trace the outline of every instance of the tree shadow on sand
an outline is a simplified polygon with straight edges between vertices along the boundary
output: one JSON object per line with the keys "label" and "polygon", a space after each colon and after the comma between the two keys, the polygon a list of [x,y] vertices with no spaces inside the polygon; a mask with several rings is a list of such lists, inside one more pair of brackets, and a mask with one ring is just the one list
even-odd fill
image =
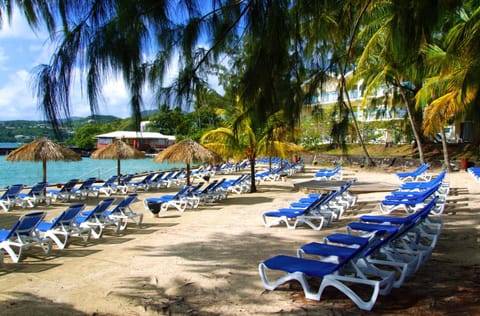
{"label": "tree shadow on sand", "polygon": [[[86,314],[77,310],[68,304],[55,302],[49,299],[40,297],[29,293],[17,292],[9,292],[4,294],[13,297],[11,298],[0,302],[0,308],[2,316],[32,315],[41,316],[53,315],[58,316],[85,316]],[[107,316],[107,314],[95,313],[98,316]]]}
{"label": "tree shadow on sand", "polygon": [[[210,238],[208,242],[191,241],[160,248],[151,247],[135,248],[140,256],[175,258],[180,258],[186,275],[194,275],[212,280],[212,286],[205,288],[200,286],[194,279],[177,276],[174,285],[167,288],[158,283],[155,276],[140,278],[125,278],[122,286],[113,289],[114,294],[134,301],[145,309],[162,313],[202,315],[215,315],[209,311],[212,304],[227,309],[249,305],[274,305],[278,298],[289,302],[288,310],[279,309],[275,314],[296,315],[433,315],[480,314],[478,299],[480,295],[480,267],[477,263],[478,249],[477,230],[479,209],[468,208],[468,199],[460,198],[449,207],[454,211],[442,217],[445,223],[432,257],[412,278],[386,296],[380,296],[371,312],[361,311],[343,294],[333,288],[328,288],[324,293],[321,301],[306,300],[300,286],[295,282],[288,283],[271,292],[262,289],[258,272],[258,264],[269,257],[282,253],[293,256],[299,245],[297,240],[279,237],[265,233],[233,235],[226,233],[218,233]],[[472,253],[471,263],[464,263],[465,252]],[[313,232],[305,243],[318,238],[317,232]],[[344,231],[347,221],[337,227],[336,231]],[[312,280],[312,286],[319,286],[319,281]],[[159,267],[158,273],[162,273],[163,268]],[[232,293],[232,297],[228,296],[223,293]]]}

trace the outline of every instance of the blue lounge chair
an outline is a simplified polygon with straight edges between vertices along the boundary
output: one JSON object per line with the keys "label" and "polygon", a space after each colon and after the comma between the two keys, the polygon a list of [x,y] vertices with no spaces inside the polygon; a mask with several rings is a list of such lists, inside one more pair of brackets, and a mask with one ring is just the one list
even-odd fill
{"label": "blue lounge chair", "polygon": [[323,196],[323,201],[318,207],[317,212],[322,214],[328,221],[328,225],[329,224],[336,220],[339,220],[344,213],[346,209],[346,205],[343,203],[338,203],[337,199],[341,191],[335,190],[331,190],[329,193],[320,195],[313,194],[307,198],[302,198],[296,203],[291,204],[292,207],[302,207],[302,204],[306,202],[308,203],[314,199],[318,196]]}
{"label": "blue lounge chair", "polygon": [[94,192],[93,186],[97,179],[94,177],[90,177],[92,178],[88,178],[84,181],[82,183],[79,188],[73,188],[71,191],[71,196],[81,200],[89,198],[88,197],[89,193],[94,193],[96,196],[96,192]]}
{"label": "blue lounge chair", "polygon": [[101,185],[93,185],[91,186],[91,190],[96,196],[97,197],[102,193],[108,196],[109,196],[117,191],[113,188],[118,179],[118,175],[113,175],[115,176],[112,176],[108,179]]}
{"label": "blue lounge chair", "polygon": [[96,205],[93,209],[82,212],[76,216],[74,224],[81,228],[90,228],[92,235],[95,239],[101,238],[105,225],[103,214],[113,203],[115,199],[113,198],[105,198]]}
{"label": "blue lounge chair", "polygon": [[220,189],[222,185],[226,180],[226,178],[222,178],[221,180],[215,180],[211,182],[208,186],[203,189],[198,191],[195,195],[199,198],[201,203],[205,204],[210,203],[226,198],[228,194],[228,192]]}
{"label": "blue lounge chair", "polygon": [[339,165],[332,169],[321,169],[316,172],[314,176],[314,179],[320,181],[343,180],[343,176],[342,167],[343,166]]}
{"label": "blue lounge chair", "polygon": [[18,198],[24,202],[26,207],[27,206],[33,208],[41,202],[45,202],[47,205],[50,204],[50,198],[47,198],[45,194],[47,186],[47,182],[39,182],[32,186],[30,190],[26,193],[19,193]]}
{"label": "blue lounge chair", "polygon": [[58,190],[47,190],[47,196],[51,198],[52,201],[57,201],[55,200],[60,199],[64,202],[65,202],[69,201],[72,196],[74,196],[74,192],[73,191],[75,186],[79,183],[79,179],[71,179],[66,183]]}
{"label": "blue lounge chair", "polygon": [[157,180],[158,186],[157,184],[157,188],[163,187],[164,188],[168,188],[175,185],[175,186],[179,186],[184,182],[186,175],[186,174],[183,170],[179,170],[177,171],[173,170],[168,173],[164,175],[161,179]]}
{"label": "blue lounge chair", "polygon": [[412,182],[407,182],[400,184],[400,191],[420,191],[428,189],[440,183],[439,192],[446,196],[449,192],[449,184],[445,181],[446,171],[444,168],[440,174],[428,181]]}
{"label": "blue lounge chair", "polygon": [[72,204],[57,217],[48,223],[43,221],[37,226],[37,230],[46,238],[50,238],[60,249],[64,249],[67,245],[70,237],[74,236],[77,237],[81,237],[85,241],[90,240],[91,230],[89,227],[82,228],[74,224],[76,216],[85,208],[85,204]]}
{"label": "blue lounge chair", "polygon": [[24,250],[28,250],[34,246],[40,246],[47,255],[51,251],[52,241],[48,238],[41,238],[36,229],[39,224],[45,217],[45,212],[35,212],[33,213],[26,214],[20,217],[10,230],[0,229],[0,249],[3,249],[10,257],[14,263],[20,262]]}
{"label": "blue lounge chair", "polygon": [[186,185],[181,188],[175,195],[164,195],[159,197],[155,197],[149,198],[144,199],[144,204],[145,208],[152,212],[155,216],[161,211],[166,211],[170,207],[175,207],[179,212],[184,212],[186,208],[190,205],[198,204],[198,199],[190,201],[188,199],[189,195],[193,193],[200,188],[204,184],[202,182],[195,186],[189,185],[191,186]]}
{"label": "blue lounge chair", "polygon": [[150,188],[150,182],[152,178],[157,174],[153,173],[150,173],[146,175],[146,176],[139,180],[135,181],[131,180],[125,183],[125,184],[127,187],[127,189],[132,189],[134,193],[135,192],[139,189],[146,191]]}
{"label": "blue lounge chair", "polygon": [[102,215],[103,218],[108,221],[111,221],[111,225],[115,226],[114,231],[118,232],[126,229],[129,220],[133,220],[136,225],[141,225],[143,218],[143,213],[134,212],[129,206],[135,201],[138,196],[135,192],[127,196],[123,199],[121,199],[117,205],[115,205],[113,209],[104,211]]}
{"label": "blue lounge chair", "polygon": [[169,181],[173,179],[173,178],[177,172],[177,171],[172,170],[171,172],[165,173],[160,177],[156,179],[157,184],[157,188],[166,188],[168,187],[170,183]]}
{"label": "blue lounge chair", "polygon": [[13,207],[18,204],[20,204],[23,208],[25,205],[19,197],[20,192],[23,190],[24,186],[23,184],[16,184],[14,185],[9,186],[0,198],[0,207],[2,207],[5,212],[7,212]]}
{"label": "blue lounge chair", "polygon": [[269,227],[283,223],[287,226],[288,229],[295,229],[298,225],[305,224],[315,230],[319,230],[323,227],[325,220],[325,215],[318,211],[321,205],[328,199],[328,194],[320,196],[317,200],[312,202],[305,207],[301,207],[297,208],[293,207],[289,208],[282,208],[277,211],[266,212],[262,214],[262,219],[265,227]]}
{"label": "blue lounge chair", "polygon": [[[353,263],[367,251],[370,245],[377,242],[377,238],[373,238],[366,244],[351,249],[339,256],[339,252],[332,249],[329,256],[336,255],[338,258],[337,262],[332,262],[315,259],[309,259],[283,255],[275,256],[266,260],[259,264],[259,273],[265,289],[272,290],[285,283],[292,280],[298,281],[302,287],[306,298],[316,300],[320,300],[324,289],[330,286],[335,287],[349,297],[360,309],[367,310],[372,309],[381,290],[381,287],[389,287],[388,282],[392,282],[393,278],[393,273],[388,278],[380,280],[376,279],[370,279],[363,275],[354,273],[350,269],[350,263]],[[371,287],[372,288],[369,300],[365,300],[349,285],[353,283]],[[266,272],[271,270],[274,270],[286,272],[286,275],[279,278],[274,281],[270,281]],[[322,281],[318,291],[312,290],[308,282],[308,277],[320,278]],[[382,236],[385,232],[380,230],[377,236]]]}
{"label": "blue lounge chair", "polygon": [[248,191],[250,187],[250,175],[248,174],[244,174],[242,175],[241,175],[235,179],[231,179],[224,182],[221,187],[227,192],[231,193],[235,193],[239,194],[244,193]]}
{"label": "blue lounge chair", "polygon": [[111,185],[111,189],[112,193],[127,194],[128,192],[128,183],[133,180],[134,175],[132,174],[128,174],[120,176],[118,183],[114,183]]}
{"label": "blue lounge chair", "polygon": [[150,188],[154,188],[156,189],[160,188],[160,183],[161,179],[165,176],[166,172],[165,171],[161,171],[154,174],[154,176],[150,179],[148,184]]}
{"label": "blue lounge chair", "polygon": [[405,212],[410,213],[414,212],[425,206],[425,204],[432,200],[435,197],[439,195],[441,198],[434,211],[439,216],[443,211],[446,197],[438,194],[438,190],[441,184],[436,184],[436,185],[426,190],[420,191],[395,191],[385,197],[380,203],[380,211],[384,214],[389,214],[394,211],[398,209],[404,210]]}
{"label": "blue lounge chair", "polygon": [[[417,227],[421,225],[420,219],[426,217],[436,201],[432,201],[423,210],[406,217],[366,216],[362,216],[362,222],[353,222],[347,225],[347,235],[338,233],[325,237],[325,243],[312,242],[299,248],[298,253],[299,258],[307,255],[319,256],[336,262],[345,258],[353,251],[352,246],[362,246],[365,242],[365,237],[355,235],[351,235],[353,231],[360,231],[371,239],[372,234],[377,234],[379,230],[389,233],[380,240],[374,243],[360,256],[355,261],[349,263],[353,266],[352,270],[358,271],[364,275],[375,276],[381,280],[379,294],[384,295],[388,294],[392,287],[400,287],[408,276],[412,275],[418,268],[422,260],[423,253],[420,257],[417,253],[413,255],[398,254],[396,248],[399,241],[412,234]],[[363,222],[364,219],[369,223]]]}
{"label": "blue lounge chair", "polygon": [[431,175],[427,174],[427,170],[428,170],[430,166],[428,163],[424,163],[419,166],[416,170],[409,172],[402,172],[396,173],[396,175],[399,179],[399,180],[403,182],[418,181],[428,181],[431,179]]}

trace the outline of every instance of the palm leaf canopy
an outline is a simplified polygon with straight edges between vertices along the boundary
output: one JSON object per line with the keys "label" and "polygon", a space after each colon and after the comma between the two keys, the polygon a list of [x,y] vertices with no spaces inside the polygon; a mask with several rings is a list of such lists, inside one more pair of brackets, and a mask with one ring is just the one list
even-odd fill
{"label": "palm leaf canopy", "polygon": [[72,150],[57,143],[45,137],[42,137],[34,141],[24,145],[16,149],[9,154],[6,158],[7,161],[32,161],[36,162],[43,161],[77,161],[81,160],[81,156]]}
{"label": "palm leaf canopy", "polygon": [[172,163],[179,163],[184,162],[187,167],[187,184],[190,184],[190,165],[193,163],[197,163],[201,162],[206,163],[217,163],[223,160],[221,156],[198,143],[190,139],[186,139],[169,147],[154,157],[153,161],[157,162],[161,162],[168,161]]}
{"label": "palm leaf canopy", "polygon": [[45,137],[42,137],[34,141],[24,145],[11,152],[6,158],[7,161],[25,161],[42,162],[43,172],[43,182],[47,182],[47,170],[46,161],[81,161],[81,156],[72,150],[57,143]]}
{"label": "palm leaf canopy", "polygon": [[136,149],[128,144],[121,140],[115,140],[114,142],[108,145],[93,152],[90,157],[94,159],[116,159],[114,160],[123,159],[140,159],[145,157],[145,153]]}
{"label": "palm leaf canopy", "polygon": [[208,163],[217,163],[223,160],[221,156],[198,143],[190,139],[187,139],[171,146],[166,149],[154,157],[154,162],[161,162],[168,161],[174,163],[179,163],[183,162],[187,164],[197,163],[201,162]]}
{"label": "palm leaf canopy", "polygon": [[93,152],[90,157],[94,159],[108,159],[117,160],[117,174],[119,177],[120,182],[121,168],[121,159],[140,159],[145,158],[145,153],[134,148],[123,141],[118,139],[108,145]]}

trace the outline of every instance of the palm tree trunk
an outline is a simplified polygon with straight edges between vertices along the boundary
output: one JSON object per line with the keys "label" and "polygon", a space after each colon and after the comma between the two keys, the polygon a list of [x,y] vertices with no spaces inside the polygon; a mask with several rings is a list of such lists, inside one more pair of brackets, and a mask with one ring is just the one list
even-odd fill
{"label": "palm tree trunk", "polygon": [[249,157],[250,167],[251,184],[250,185],[250,193],[254,193],[257,192],[255,178],[255,157]]}
{"label": "palm tree trunk", "polygon": [[342,88],[340,89],[340,93],[345,93],[346,99],[346,103],[349,111],[352,117],[352,119],[354,126],[356,132],[363,152],[364,158],[366,159],[367,165],[367,166],[372,167],[376,166],[374,162],[371,158],[366,147],[355,116],[354,113],[349,96],[348,90],[346,88],[346,83],[343,71],[341,73]]}
{"label": "palm tree trunk", "polygon": [[413,131],[417,146],[419,154],[420,163],[425,163],[424,155],[423,151],[423,147],[419,132],[413,116],[413,114],[411,110],[410,104],[403,88],[402,85],[398,84],[399,90],[406,106],[407,110],[408,117]]}
{"label": "palm tree trunk", "polygon": [[352,106],[349,97],[348,92],[346,92],[347,100],[347,105],[351,114],[352,114],[352,119],[356,133],[357,133],[364,157],[365,157],[367,162],[367,166],[371,167],[375,167],[375,163],[370,157],[367,149],[364,142],[363,137],[360,131],[357,120],[356,120]]}
{"label": "palm tree trunk", "polygon": [[450,172],[451,170],[448,151],[448,145],[446,141],[446,137],[444,128],[442,128],[441,131],[442,143],[442,147],[444,159],[444,168],[446,168],[446,170]]}

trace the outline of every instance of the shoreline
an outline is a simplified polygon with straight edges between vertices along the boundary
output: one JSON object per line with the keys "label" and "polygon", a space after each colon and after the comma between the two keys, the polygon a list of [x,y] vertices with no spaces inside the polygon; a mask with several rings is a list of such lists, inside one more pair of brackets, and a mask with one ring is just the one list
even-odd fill
{"label": "shoreline", "polygon": [[[294,184],[309,181],[317,167],[307,166],[306,171],[289,177],[285,182],[262,182],[258,187],[259,193],[231,195],[224,201],[181,213],[171,209],[154,219],[142,206],[143,198],[176,192],[177,188],[142,192],[132,208],[145,214],[144,225],[140,228],[130,224],[123,236],[107,232],[104,237],[86,244],[76,240],[65,250],[54,249],[49,257],[36,250],[17,265],[8,260],[0,270],[0,307],[4,315],[26,315],[30,313],[64,315],[156,315],[161,314],[184,315],[228,315],[253,314],[258,315],[277,314],[300,315],[314,314],[401,315],[409,312],[418,315],[449,315],[453,312],[471,314],[480,313],[478,305],[480,261],[476,236],[480,227],[477,213],[480,208],[480,202],[476,197],[480,190],[478,183],[472,176],[463,171],[447,174],[451,189],[447,207],[442,218],[445,224],[440,239],[432,257],[410,280],[387,296],[379,298],[372,312],[368,313],[357,309],[353,303],[335,291],[328,291],[320,302],[305,299],[303,293],[295,283],[273,291],[264,291],[257,268],[259,262],[281,253],[294,255],[295,250],[301,245],[311,241],[320,241],[322,237],[333,232],[343,232],[347,223],[353,221],[361,214],[378,213],[378,202],[386,192],[360,193],[357,206],[346,213],[343,219],[317,232],[303,226],[294,230],[288,230],[283,226],[265,228],[261,221],[261,213],[284,207],[306,194],[294,189]],[[346,177],[351,176],[366,182],[399,184],[393,173],[346,168]],[[15,209],[0,215],[2,229],[8,227],[8,223],[29,210]],[[47,210],[49,220],[65,207],[65,203],[56,203],[50,208],[40,207],[33,210]],[[88,208],[99,200],[89,197]],[[438,174],[436,169],[430,173]]]}

